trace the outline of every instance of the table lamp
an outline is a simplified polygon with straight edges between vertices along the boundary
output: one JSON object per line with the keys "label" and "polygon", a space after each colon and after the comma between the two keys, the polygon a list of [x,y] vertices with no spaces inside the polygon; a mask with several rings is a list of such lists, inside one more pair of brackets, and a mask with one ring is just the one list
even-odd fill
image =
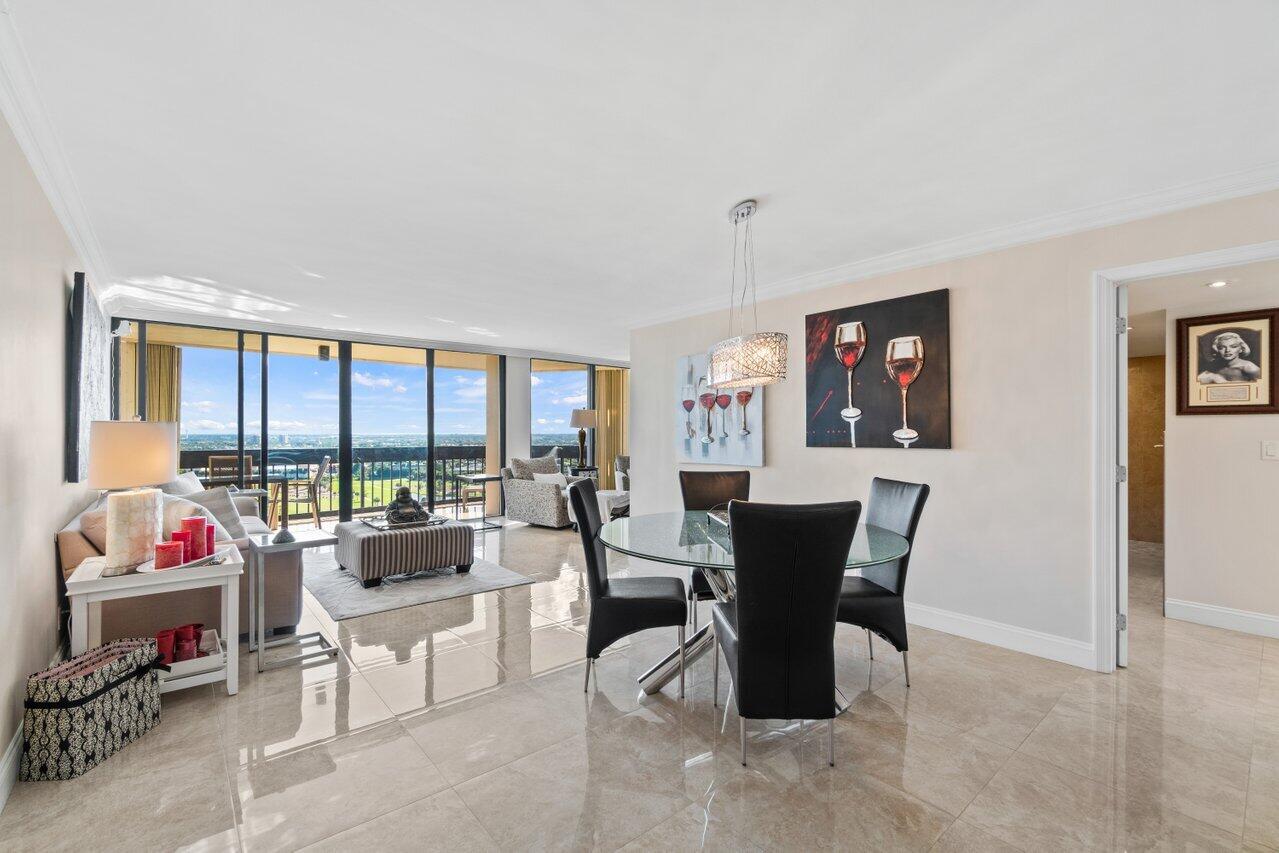
{"label": "table lamp", "polygon": [[160,489],[146,487],[171,481],[175,477],[178,465],[177,440],[177,424],[172,422],[122,421],[95,421],[90,424],[88,484],[90,488],[108,490],[106,514],[106,576],[128,573],[141,563],[151,558],[162,531],[161,519],[162,501]]}
{"label": "table lamp", "polygon": [[578,428],[579,456],[579,464],[586,467],[588,463],[586,455],[586,428],[597,428],[597,412],[593,409],[573,409],[571,416],[570,426]]}

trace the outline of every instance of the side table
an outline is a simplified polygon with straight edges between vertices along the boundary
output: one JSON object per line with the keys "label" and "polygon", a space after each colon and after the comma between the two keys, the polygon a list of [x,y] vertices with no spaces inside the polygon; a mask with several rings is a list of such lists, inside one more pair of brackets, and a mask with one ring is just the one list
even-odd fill
{"label": "side table", "polygon": [[598,483],[599,475],[599,470],[597,466],[581,465],[570,466],[570,475],[590,478]]}
{"label": "side table", "polygon": [[[317,657],[335,657],[338,651],[321,632],[287,636],[267,641],[265,637],[265,554],[293,551],[336,545],[338,540],[334,534],[313,529],[296,532],[292,541],[281,543],[273,542],[276,532],[251,535],[248,539],[249,553],[249,651],[254,653],[258,672],[300,663]],[[267,662],[263,656],[264,649],[287,645],[296,645],[300,647],[313,642],[319,647]]]}
{"label": "side table", "polygon": [[219,639],[224,660],[222,667],[185,676],[162,677],[160,688],[162,693],[225,680],[228,695],[238,692],[238,673],[239,581],[245,563],[237,547],[223,546],[217,550],[229,558],[220,564],[101,577],[106,565],[106,557],[92,557],[83,561],[65,583],[71,610],[71,655],[81,654],[89,648],[89,605],[96,602],[207,587],[221,587],[221,627]]}
{"label": "side table", "polygon": [[[497,474],[481,473],[477,474],[456,474],[454,480],[458,483],[476,484],[486,487],[488,483],[501,481],[501,477]],[[487,509],[487,498],[482,505],[482,517],[479,525],[474,528],[477,532],[484,532],[501,529],[500,525],[488,522]]]}

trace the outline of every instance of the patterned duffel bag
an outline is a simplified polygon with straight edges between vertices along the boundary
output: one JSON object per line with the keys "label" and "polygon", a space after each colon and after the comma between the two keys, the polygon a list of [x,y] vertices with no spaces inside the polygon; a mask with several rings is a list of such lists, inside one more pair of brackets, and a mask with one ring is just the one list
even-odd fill
{"label": "patterned duffel bag", "polygon": [[57,666],[28,677],[23,728],[24,747],[19,776],[23,781],[64,780],[81,776],[160,723],[159,656],[154,638],[119,639],[88,651]]}

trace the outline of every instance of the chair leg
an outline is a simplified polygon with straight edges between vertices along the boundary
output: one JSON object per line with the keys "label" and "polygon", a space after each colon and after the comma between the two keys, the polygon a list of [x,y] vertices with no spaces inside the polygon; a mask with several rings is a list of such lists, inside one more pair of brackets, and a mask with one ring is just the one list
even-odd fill
{"label": "chair leg", "polygon": [[318,506],[318,493],[312,485],[308,487],[314,522],[317,530],[322,530],[322,526]]}
{"label": "chair leg", "polygon": [[904,651],[902,653],[904,671],[905,673],[905,684],[908,689],[910,686],[910,681],[908,659],[908,652]]}
{"label": "chair leg", "polygon": [[745,718],[739,716],[740,750],[740,759],[742,766],[746,766],[746,733]]}
{"label": "chair leg", "polygon": [[866,631],[868,642],[868,646],[869,656],[871,660],[874,660],[873,642],[872,635],[871,631],[867,628]]}
{"label": "chair leg", "polygon": [[691,621],[691,629],[695,634],[698,629],[698,623],[697,600],[696,595],[690,592],[689,597],[689,605]]}
{"label": "chair leg", "polygon": [[719,658],[719,647],[717,635],[712,632],[713,680],[713,707],[718,707],[718,680]]}
{"label": "chair leg", "polygon": [[834,727],[835,719],[832,717],[828,722],[828,762],[831,767],[835,766],[834,755]]}
{"label": "chair leg", "polygon": [[685,626],[681,624],[678,628],[679,656],[679,696],[682,700],[685,696]]}
{"label": "chair leg", "polygon": [[587,657],[586,664],[584,686],[584,693],[589,692],[590,677],[593,665],[593,659]]}

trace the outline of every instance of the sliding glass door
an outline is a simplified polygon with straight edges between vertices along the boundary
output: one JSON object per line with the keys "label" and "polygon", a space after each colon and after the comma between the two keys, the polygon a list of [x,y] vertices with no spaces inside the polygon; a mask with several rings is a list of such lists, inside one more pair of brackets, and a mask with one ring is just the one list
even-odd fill
{"label": "sliding glass door", "polygon": [[265,446],[271,520],[276,522],[282,504],[290,519],[315,518],[315,514],[337,516],[339,507],[338,445],[339,433],[338,400],[338,342],[319,339],[270,335],[267,339],[267,420],[264,427],[257,417],[260,440]]}
{"label": "sliding glass door", "polygon": [[496,473],[501,468],[500,381],[500,356],[437,350],[433,354],[433,450],[436,505],[464,517],[471,515],[478,517],[484,504],[483,511],[492,515],[500,512],[497,487],[469,486],[456,478],[461,474]]}
{"label": "sliding glass door", "polygon": [[356,343],[352,345],[352,360],[350,372],[352,456],[352,511],[355,516],[380,514],[393,497],[398,486],[408,486],[416,499],[425,506],[429,503],[430,485],[427,380],[427,350]]}
{"label": "sliding glass door", "polygon": [[540,359],[533,359],[531,363],[531,395],[530,399],[532,452],[534,456],[544,455],[558,448],[562,468],[566,471],[578,462],[579,450],[577,432],[570,424],[573,409],[590,408],[591,401],[588,365]]}

